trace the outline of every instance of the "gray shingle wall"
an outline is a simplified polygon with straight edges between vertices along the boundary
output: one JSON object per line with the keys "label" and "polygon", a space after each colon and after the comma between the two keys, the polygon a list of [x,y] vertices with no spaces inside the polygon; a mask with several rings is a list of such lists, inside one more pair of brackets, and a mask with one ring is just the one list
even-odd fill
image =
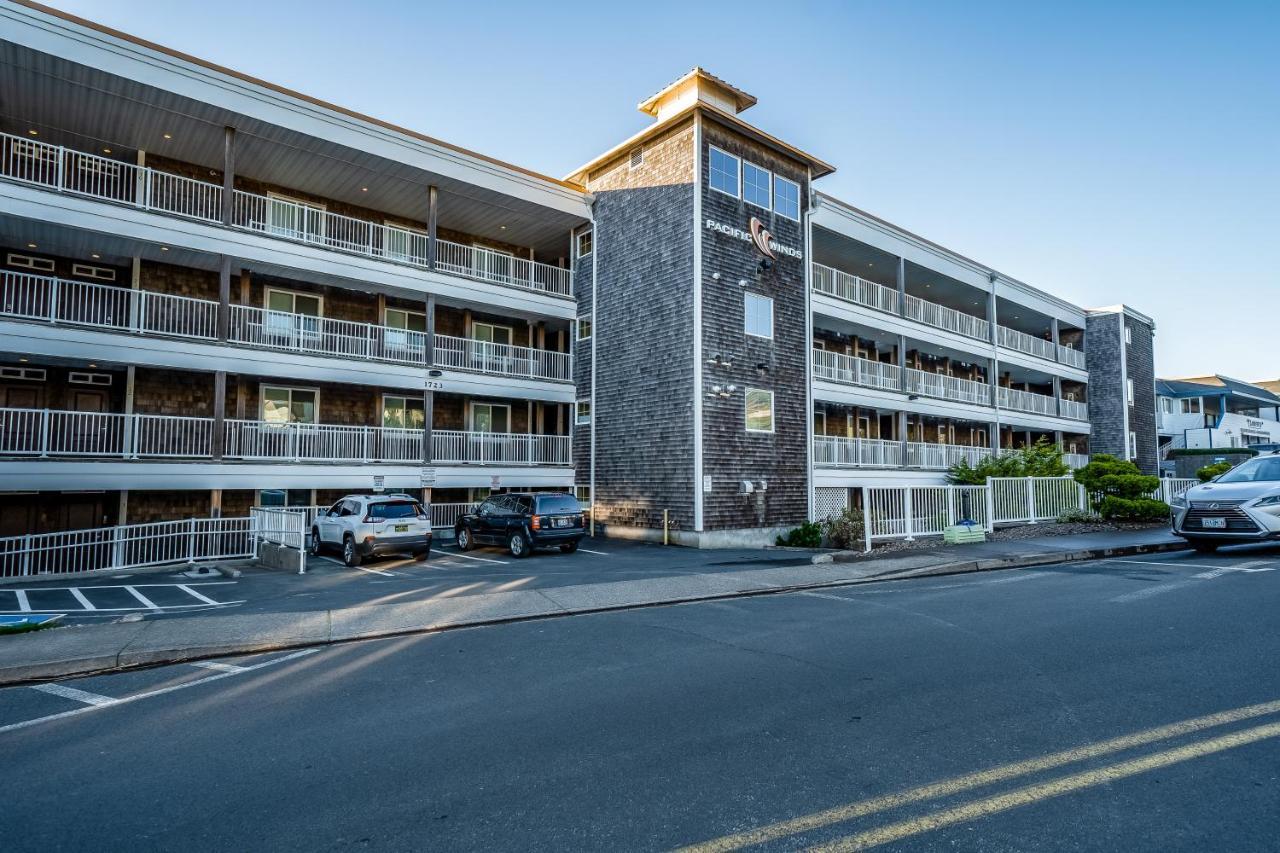
{"label": "gray shingle wall", "polygon": [[[1145,473],[1158,474],[1154,381],[1153,330],[1143,322],[1124,314],[1090,314],[1086,321],[1086,360],[1089,373],[1088,401],[1092,431],[1089,441],[1090,453],[1108,453],[1123,459],[1128,456],[1125,412],[1128,407],[1129,429],[1136,433],[1138,457],[1135,461]],[[1133,407],[1127,404],[1126,376],[1134,382],[1135,397]],[[1131,344],[1124,346],[1121,319],[1131,331]],[[1125,354],[1124,372],[1121,368],[1122,350]]]}
{"label": "gray shingle wall", "polygon": [[1137,457],[1134,461],[1144,473],[1155,475],[1159,474],[1156,404],[1154,386],[1154,332],[1148,324],[1126,314],[1125,321],[1131,332],[1131,342],[1126,348],[1128,378],[1133,380],[1135,392],[1134,404],[1130,409],[1130,429],[1136,433],[1137,445]]}
{"label": "gray shingle wall", "polygon": [[[711,189],[707,185],[709,146],[713,145],[801,185],[801,211],[807,208],[807,176],[803,166],[783,158],[711,121],[704,121],[703,172],[704,177],[702,229],[703,364],[719,353],[732,362],[732,367],[705,365],[704,385],[737,386],[729,398],[703,396],[704,475],[712,476],[712,491],[704,497],[704,529],[711,530],[799,524],[807,515],[807,499],[806,300],[803,260],[780,255],[770,270],[757,271],[762,256],[751,243],[704,228],[707,218],[747,231],[751,217],[760,219],[778,243],[804,250],[802,224]],[[774,433],[758,433],[745,430],[745,389],[771,390],[774,395]],[[745,335],[744,292],[759,294],[773,299],[773,340]],[[767,481],[764,494],[742,495],[740,483]]]}

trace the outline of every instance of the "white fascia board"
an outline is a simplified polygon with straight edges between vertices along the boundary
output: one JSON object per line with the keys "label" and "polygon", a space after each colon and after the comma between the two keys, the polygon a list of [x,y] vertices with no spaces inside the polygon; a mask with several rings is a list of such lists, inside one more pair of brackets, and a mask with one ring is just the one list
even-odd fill
{"label": "white fascia board", "polygon": [[877,328],[894,335],[904,335],[910,339],[923,343],[933,343],[973,355],[973,362],[984,362],[992,356],[991,343],[951,332],[912,320],[854,304],[815,291],[810,298],[814,313],[851,323]]}
{"label": "white fascia board", "polygon": [[[335,356],[321,356],[184,339],[164,338],[0,318],[0,340],[4,340],[6,351],[30,355],[212,373],[219,370],[246,375],[318,382],[354,384],[376,389],[422,391],[429,368]],[[571,404],[576,398],[572,384],[470,373],[438,367],[442,372],[443,392],[475,396],[528,399]]]}
{"label": "white fascia board", "polygon": [[[382,477],[387,491],[421,488],[421,466],[366,464],[223,463],[166,461],[106,462],[75,460],[19,460],[0,462],[0,480],[6,491],[121,490],[254,490],[263,488],[330,489],[368,489],[374,487],[374,476]],[[574,484],[572,468],[497,466],[452,466],[435,463],[436,487],[478,487],[490,485],[493,477],[499,476],[504,486],[539,487],[568,487]]]}
{"label": "white fascia board", "polygon": [[1060,362],[1050,361],[1015,350],[1004,347],[1000,347],[998,351],[998,358],[1002,368],[1007,365],[1015,365],[1051,375],[1057,375],[1065,379],[1082,383],[1088,383],[1088,371]]}
{"label": "white fascia board", "polygon": [[6,39],[57,57],[270,124],[507,195],[585,219],[589,218],[589,197],[581,191],[443,145],[435,144],[205,67],[38,11],[7,4],[0,7]]}
{"label": "white fascia board", "polygon": [[37,221],[161,245],[176,246],[213,255],[226,254],[243,261],[282,266],[298,271],[298,278],[320,284],[333,284],[335,279],[346,281],[351,289],[368,291],[359,284],[372,283],[395,289],[414,299],[434,292],[438,297],[526,314],[572,320],[577,314],[574,300],[480,282],[440,272],[257,234],[252,232],[141,209],[128,205],[96,200],[9,181],[0,181],[0,213]]}
{"label": "white fascia board", "polygon": [[821,467],[815,466],[812,474],[815,487],[840,488],[868,486],[875,487],[942,485],[946,483],[945,472],[941,471],[897,468],[849,468]]}
{"label": "white fascia board", "polygon": [[908,393],[861,387],[815,379],[812,384],[814,400],[843,405],[882,409],[989,423],[996,421],[996,410],[992,407],[920,396],[917,400],[908,400]]}
{"label": "white fascia board", "polygon": [[1007,427],[1015,430],[1024,429],[1051,431],[1059,431],[1076,435],[1088,435],[1091,431],[1090,423],[1086,421],[1027,413],[1004,408],[1000,412],[1000,423],[1002,427]]}

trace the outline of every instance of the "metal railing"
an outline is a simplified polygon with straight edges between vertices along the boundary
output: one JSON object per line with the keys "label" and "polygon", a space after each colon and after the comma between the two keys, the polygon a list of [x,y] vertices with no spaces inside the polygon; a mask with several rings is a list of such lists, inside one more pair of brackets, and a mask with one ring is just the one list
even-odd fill
{"label": "metal railing", "polygon": [[999,346],[1033,355],[1050,360],[1056,360],[1055,356],[1056,348],[1052,341],[1036,337],[1008,327],[1000,325],[997,329],[997,342]]}
{"label": "metal railing", "polygon": [[990,449],[985,447],[919,442],[908,442],[907,447],[907,466],[934,469],[946,469],[963,460],[974,466],[984,457],[990,455]]}
{"label": "metal railing", "polygon": [[0,275],[0,315],[37,322],[198,339],[211,340],[217,337],[217,302],[187,297],[8,271]]}
{"label": "metal railing", "polygon": [[207,518],[128,525],[0,538],[0,577],[61,576],[214,560],[250,558],[255,555],[253,523],[250,518]]}
{"label": "metal railing", "polygon": [[[223,186],[8,134],[0,134],[0,177],[43,186],[66,192],[212,223],[223,222]],[[329,212],[317,205],[237,190],[233,191],[229,223],[234,227],[287,240],[428,268],[429,238],[420,232]],[[571,298],[573,275],[571,270],[474,247],[437,240],[440,269],[479,280]]]}
{"label": "metal railing", "polygon": [[984,530],[992,529],[985,486],[932,485],[931,486],[863,487],[864,527],[865,544],[868,551],[873,540],[898,538],[910,540],[921,535],[941,535],[946,527],[968,520]]}
{"label": "metal railing", "polygon": [[991,405],[991,386],[986,383],[909,368],[906,371],[906,390],[911,393],[955,401],[987,406]]}
{"label": "metal railing", "polygon": [[570,465],[570,437],[557,435],[447,431],[432,432],[432,462],[443,463],[532,465],[538,464]]}
{"label": "metal railing", "polygon": [[503,376],[560,381],[572,381],[571,354],[437,334],[435,338],[434,360],[436,366]]}
{"label": "metal railing", "polygon": [[1073,470],[1081,468],[1089,464],[1090,458],[1088,454],[1063,453],[1063,461],[1067,466]]}
{"label": "metal railing", "polygon": [[906,293],[904,316],[928,325],[980,340],[990,341],[990,324],[986,320]]}
{"label": "metal railing", "polygon": [[898,391],[902,389],[902,371],[897,365],[873,361],[863,358],[812,348],[814,378],[880,389]]}
{"label": "metal railing", "polygon": [[1005,387],[998,387],[998,399],[1001,407],[1014,410],[1053,416],[1057,414],[1055,401],[1052,396],[1034,393]]}
{"label": "metal railing", "polygon": [[239,305],[232,305],[229,338],[232,342],[270,349],[364,360],[373,360],[418,365],[427,364],[427,335],[423,332]]}
{"label": "metal railing", "polygon": [[896,315],[900,314],[899,305],[899,295],[897,290],[827,266],[815,263],[811,265],[814,290],[842,300]]}
{"label": "metal railing", "polygon": [[64,410],[0,408],[0,455],[43,458],[54,457],[189,458],[211,458],[213,419],[197,417],[68,411]]}
{"label": "metal railing", "polygon": [[1085,421],[1089,420],[1087,403],[1079,401],[1069,400],[1064,398],[1059,400],[1059,411],[1062,417]]}
{"label": "metal railing", "polygon": [[226,447],[224,455],[228,459],[344,462],[362,462],[422,463],[423,430],[287,422],[283,423],[230,419],[226,423]]}
{"label": "metal railing", "polygon": [[1086,356],[1084,352],[1078,349],[1064,345],[1057,345],[1058,362],[1082,369],[1086,368]]}
{"label": "metal railing", "polygon": [[1055,520],[1067,510],[1088,510],[1088,501],[1085,489],[1070,477],[1060,477],[988,478],[987,486],[990,491],[993,521],[997,523],[1008,522],[1025,522],[1032,523]]}
{"label": "metal railing", "polygon": [[903,465],[902,446],[900,442],[875,439],[851,438],[831,436],[815,436],[813,441],[814,465],[821,467],[858,467],[867,466],[890,467]]}

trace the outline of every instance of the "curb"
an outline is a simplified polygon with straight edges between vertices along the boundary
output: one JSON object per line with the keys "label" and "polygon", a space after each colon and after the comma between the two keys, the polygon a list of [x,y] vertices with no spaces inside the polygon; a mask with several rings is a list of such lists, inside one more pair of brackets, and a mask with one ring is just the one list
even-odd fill
{"label": "curb", "polygon": [[[861,577],[810,583],[755,588],[632,603],[552,610],[542,613],[464,620],[455,623],[399,627],[382,631],[334,633],[334,614],[346,612],[330,610],[288,614],[298,618],[323,619],[327,628],[324,632],[284,628],[275,640],[216,642],[200,641],[189,646],[164,649],[130,650],[137,637],[135,632],[117,652],[101,650],[85,656],[0,667],[0,687],[77,676],[83,676],[159,666],[233,655],[273,652],[375,639],[396,637],[576,616],[793,593],[819,589],[832,589],[870,583],[1059,564],[1112,557],[1189,550],[1183,542],[1172,542],[1027,554],[1009,557],[959,561],[905,570],[891,570]],[[815,562],[831,562],[836,555],[823,554],[815,557]],[[139,634],[149,622],[132,623]]]}

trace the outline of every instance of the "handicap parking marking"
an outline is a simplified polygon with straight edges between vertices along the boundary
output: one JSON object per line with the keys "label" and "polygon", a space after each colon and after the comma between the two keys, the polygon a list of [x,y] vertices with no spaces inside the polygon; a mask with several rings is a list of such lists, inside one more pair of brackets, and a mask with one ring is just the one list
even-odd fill
{"label": "handicap parking marking", "polygon": [[17,605],[19,612],[30,612],[31,609],[27,595],[25,591],[26,590],[17,589],[11,590],[15,595]]}
{"label": "handicap parking marking", "polygon": [[139,591],[133,586],[127,585],[123,587],[127,591],[148,609],[153,610],[161,609],[157,605]]}
{"label": "handicap parking marking", "polygon": [[69,590],[72,596],[74,597],[84,610],[97,610],[96,606],[88,600],[88,598],[77,588],[70,588]]}

